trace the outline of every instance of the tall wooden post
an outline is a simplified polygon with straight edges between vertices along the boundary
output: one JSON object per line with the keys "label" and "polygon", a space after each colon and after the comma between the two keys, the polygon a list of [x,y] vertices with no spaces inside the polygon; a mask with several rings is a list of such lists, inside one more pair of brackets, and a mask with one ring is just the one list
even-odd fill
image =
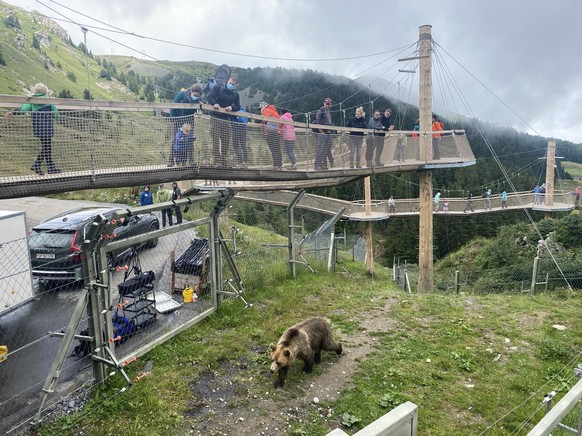
{"label": "tall wooden post", "polygon": [[[372,224],[370,220],[366,220],[366,229],[365,233],[366,239],[366,265],[367,271],[371,276],[374,272],[372,237]],[[370,217],[371,213],[371,196],[370,175],[364,179],[365,197],[365,215]]]}
{"label": "tall wooden post", "polygon": [[[431,58],[432,46],[431,25],[422,25],[419,30],[419,100],[420,138],[420,160],[427,162],[431,160],[433,151],[431,130],[432,126],[432,67]],[[432,202],[433,193],[432,172],[428,170],[420,172],[419,187],[420,214],[419,219],[419,269],[418,292],[428,293],[433,291],[433,225]]]}
{"label": "tall wooden post", "polygon": [[[555,153],[556,141],[548,141],[547,157],[546,162],[547,163],[546,170],[546,190],[544,202],[545,206],[550,207],[554,205],[554,182],[555,160]],[[549,211],[545,213],[545,218],[551,218],[553,212]]]}

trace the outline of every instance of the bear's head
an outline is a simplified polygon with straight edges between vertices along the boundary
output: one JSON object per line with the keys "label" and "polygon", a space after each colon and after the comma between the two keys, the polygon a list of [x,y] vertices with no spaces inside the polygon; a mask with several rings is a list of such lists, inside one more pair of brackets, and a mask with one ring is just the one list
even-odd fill
{"label": "bear's head", "polygon": [[270,359],[272,363],[270,369],[271,372],[273,373],[286,366],[291,365],[294,359],[294,355],[292,351],[288,348],[280,344],[276,346],[274,344],[270,344],[271,351]]}

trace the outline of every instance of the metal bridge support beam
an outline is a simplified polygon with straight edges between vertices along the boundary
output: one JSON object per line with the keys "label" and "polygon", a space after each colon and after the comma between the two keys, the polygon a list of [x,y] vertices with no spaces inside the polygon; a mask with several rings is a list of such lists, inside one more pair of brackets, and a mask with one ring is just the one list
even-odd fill
{"label": "metal bridge support beam", "polygon": [[296,268],[295,245],[295,230],[294,213],[295,207],[299,202],[304,195],[306,190],[301,189],[297,194],[288,206],[287,209],[288,233],[289,255],[289,261],[290,271],[293,278],[296,278]]}
{"label": "metal bridge support beam", "polygon": [[[97,346],[97,341],[102,341],[102,330],[101,319],[99,315],[98,288],[95,265],[93,261],[93,256],[88,256],[89,253],[94,252],[96,246],[102,243],[100,236],[107,222],[104,216],[99,215],[92,224],[82,246],[82,252],[85,254],[82,259],[83,272],[86,282],[84,289],[80,295],[76,306],[68,325],[42,390],[43,398],[34,420],[36,425],[40,422],[44,405],[49,394],[53,393],[63,367],[68,352],[81,322],[85,309],[90,318],[89,327],[89,334],[92,338],[91,345],[93,351]],[[99,381],[103,380],[105,375],[103,364],[93,360],[93,370],[94,378]]]}
{"label": "metal bridge support beam", "polygon": [[223,197],[218,200],[210,215],[209,241],[211,241],[210,247],[210,251],[212,278],[212,294],[216,299],[213,303],[214,307],[218,307],[222,301],[223,284],[222,275],[222,259],[221,240],[219,220],[221,214],[224,210],[230,200],[234,195],[233,191],[229,190]]}

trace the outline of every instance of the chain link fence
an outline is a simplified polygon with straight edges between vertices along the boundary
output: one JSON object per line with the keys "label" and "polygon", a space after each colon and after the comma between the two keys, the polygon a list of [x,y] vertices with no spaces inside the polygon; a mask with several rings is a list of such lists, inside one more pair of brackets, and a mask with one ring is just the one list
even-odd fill
{"label": "chain link fence", "polygon": [[[213,313],[225,298],[237,298],[242,308],[254,304],[252,288],[290,277],[293,257],[299,274],[335,269],[338,261],[361,256],[361,238],[336,233],[335,226],[340,214],[334,216],[318,211],[297,209],[291,241],[287,208],[236,199],[232,192],[215,192],[167,203],[135,208],[102,207],[75,210],[35,226],[28,238],[23,219],[20,238],[2,243],[2,268],[0,272],[3,310],[0,314],[0,429],[14,435],[29,429],[31,425],[61,414],[79,412],[88,388],[116,373],[132,384],[147,376],[149,370],[140,357],[158,345]],[[162,214],[167,215],[164,228]]]}

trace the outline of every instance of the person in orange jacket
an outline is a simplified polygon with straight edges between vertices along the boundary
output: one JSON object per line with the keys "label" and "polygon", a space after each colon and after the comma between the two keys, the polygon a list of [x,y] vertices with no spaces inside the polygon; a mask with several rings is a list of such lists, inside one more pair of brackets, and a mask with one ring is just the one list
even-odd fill
{"label": "person in orange jacket", "polygon": [[[437,160],[440,159],[440,141],[442,134],[440,133],[433,133],[432,144],[433,142],[433,159]],[[444,130],[444,126],[442,122],[435,116],[433,116],[432,131],[435,132],[440,132]]]}
{"label": "person in orange jacket", "polygon": [[[282,159],[281,144],[279,130],[279,125],[275,120],[271,121],[263,120],[264,133],[268,146],[271,152],[273,161],[273,166],[277,169],[281,169],[282,165]],[[261,112],[264,117],[271,117],[279,119],[279,114],[276,108],[273,104],[267,104],[265,101],[260,103]]]}

